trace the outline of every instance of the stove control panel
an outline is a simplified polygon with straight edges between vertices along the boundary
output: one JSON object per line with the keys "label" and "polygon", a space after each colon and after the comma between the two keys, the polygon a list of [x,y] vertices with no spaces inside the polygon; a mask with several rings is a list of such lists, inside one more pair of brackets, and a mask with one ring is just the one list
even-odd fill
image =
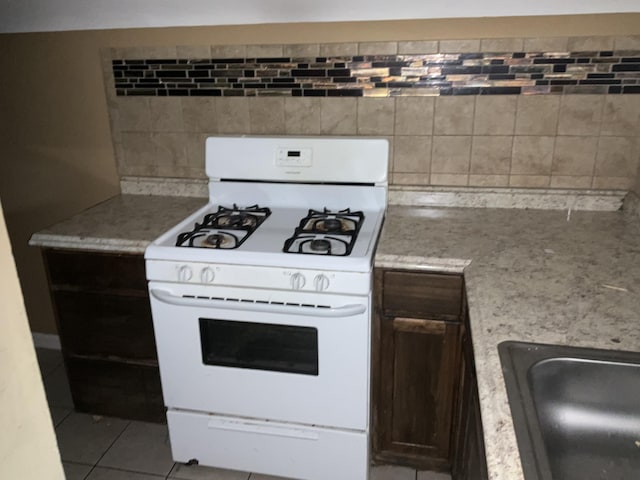
{"label": "stove control panel", "polygon": [[312,164],[312,150],[309,148],[292,149],[284,148],[276,148],[276,165],[283,167],[310,167]]}
{"label": "stove control panel", "polygon": [[337,272],[308,269],[292,269],[264,266],[245,266],[194,262],[186,263],[170,261],[154,260],[147,260],[146,264],[147,280],[185,284],[255,288],[305,292],[355,294],[368,294],[371,288],[371,274],[367,272]]}

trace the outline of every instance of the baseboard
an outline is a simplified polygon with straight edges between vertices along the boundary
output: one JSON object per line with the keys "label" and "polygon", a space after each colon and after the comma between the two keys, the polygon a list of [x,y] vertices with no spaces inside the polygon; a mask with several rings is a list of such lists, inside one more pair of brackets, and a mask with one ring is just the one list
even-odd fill
{"label": "baseboard", "polygon": [[49,334],[33,332],[32,336],[35,348],[43,348],[50,349],[61,350],[61,345],[59,336],[55,334]]}

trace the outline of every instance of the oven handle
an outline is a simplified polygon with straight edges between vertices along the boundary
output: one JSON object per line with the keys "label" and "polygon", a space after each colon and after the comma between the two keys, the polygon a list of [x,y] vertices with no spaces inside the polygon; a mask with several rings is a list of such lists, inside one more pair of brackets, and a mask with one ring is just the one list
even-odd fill
{"label": "oven handle", "polygon": [[219,419],[211,419],[208,423],[208,429],[214,429],[249,433],[253,433],[265,435],[276,436],[309,440],[319,440],[319,433],[299,428],[270,426],[244,421],[235,421]]}
{"label": "oven handle", "polygon": [[282,305],[242,302],[233,302],[221,300],[191,298],[187,298],[176,296],[167,291],[156,289],[150,289],[151,295],[161,302],[179,306],[189,306],[215,308],[266,313],[287,314],[295,314],[308,316],[325,317],[347,317],[365,313],[367,306],[362,304],[349,304],[339,307],[334,308],[328,307],[309,307],[289,305]]}

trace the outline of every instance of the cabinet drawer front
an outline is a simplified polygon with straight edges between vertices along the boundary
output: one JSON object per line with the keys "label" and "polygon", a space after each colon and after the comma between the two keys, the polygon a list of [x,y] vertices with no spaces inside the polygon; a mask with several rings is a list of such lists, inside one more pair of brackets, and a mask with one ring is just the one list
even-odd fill
{"label": "cabinet drawer front", "polygon": [[385,315],[421,318],[440,318],[450,320],[460,319],[462,310],[462,296],[463,281],[461,276],[456,275],[431,274],[395,271],[385,271],[383,275],[382,300],[382,306]]}
{"label": "cabinet drawer front", "polygon": [[53,287],[74,287],[92,290],[111,290],[116,291],[129,290],[146,291],[147,287],[144,259],[142,255],[111,254],[79,252],[60,250],[46,250],[45,255],[51,283]]}
{"label": "cabinet drawer front", "polygon": [[67,357],[65,360],[73,399],[76,410],[87,413],[114,416],[123,418],[157,422],[166,422],[165,411],[161,388],[159,371],[157,367],[129,364],[117,362]]}
{"label": "cabinet drawer front", "polygon": [[55,307],[64,348],[70,354],[90,356],[117,357],[144,360],[155,360],[157,357],[150,306],[148,298],[118,296],[80,292],[54,291]]}

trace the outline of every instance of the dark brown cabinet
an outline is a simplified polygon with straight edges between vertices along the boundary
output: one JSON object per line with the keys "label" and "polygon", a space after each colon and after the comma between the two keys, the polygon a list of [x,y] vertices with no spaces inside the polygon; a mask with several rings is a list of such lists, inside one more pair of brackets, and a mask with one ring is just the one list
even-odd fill
{"label": "dark brown cabinet", "polygon": [[487,480],[488,476],[485,453],[483,432],[474,362],[473,348],[469,332],[468,313],[463,324],[462,345],[462,380],[460,388],[460,400],[457,415],[457,423],[452,476],[454,480]]}
{"label": "dark brown cabinet", "polygon": [[451,471],[455,438],[454,432],[460,385],[462,316],[464,311],[463,276],[383,269],[375,269],[375,310],[373,332],[373,358],[372,447],[374,460],[432,470]]}
{"label": "dark brown cabinet", "polygon": [[136,255],[45,249],[43,254],[48,272],[51,294],[72,395],[76,411],[150,421],[165,421],[165,416],[143,257]]}

